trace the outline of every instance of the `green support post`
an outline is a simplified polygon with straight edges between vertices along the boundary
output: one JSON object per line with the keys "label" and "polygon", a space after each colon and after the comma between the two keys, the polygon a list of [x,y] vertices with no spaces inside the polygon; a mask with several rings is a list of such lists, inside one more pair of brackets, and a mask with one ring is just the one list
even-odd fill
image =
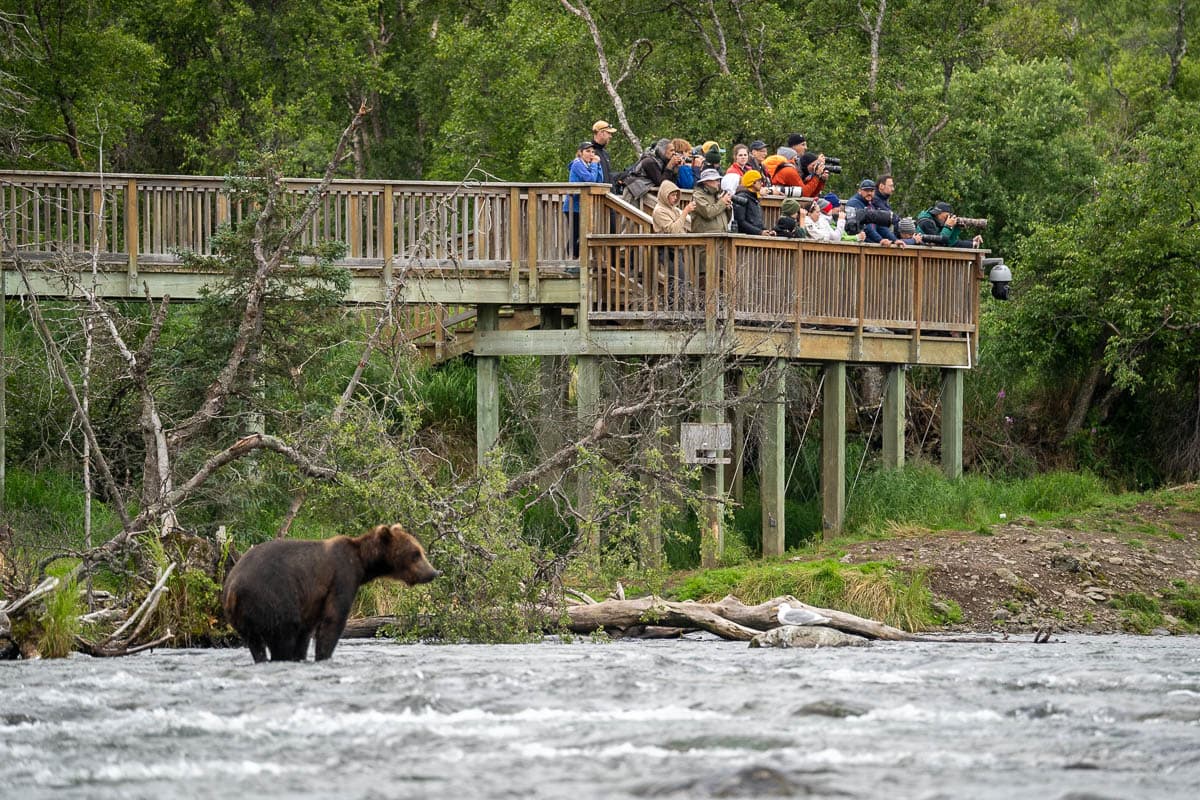
{"label": "green support post", "polygon": [[963,405],[964,371],[960,369],[942,369],[942,432],[941,457],[944,474],[951,479],[961,478],[963,471]]}
{"label": "green support post", "polygon": [[[701,422],[706,423],[725,423],[724,395],[725,391],[724,358],[718,355],[701,356]],[[716,500],[704,500],[701,524],[701,567],[712,568],[718,565],[724,547],[724,531],[723,522],[724,504]],[[724,494],[724,464],[704,464],[701,469],[701,491],[707,497],[718,497]]]}
{"label": "green support post", "polygon": [[844,525],[845,507],[845,468],[846,464],[845,447],[846,423],[845,405],[846,399],[846,362],[828,362],[823,369],[824,375],[822,419],[822,525],[824,538],[829,539],[841,534]]}
{"label": "green support post", "polygon": [[785,460],[786,360],[774,360],[763,373],[763,393],[762,436],[759,449],[760,461],[760,487],[762,526],[761,531],[763,556],[781,556],[785,548],[785,487],[786,477]]}
{"label": "green support post", "polygon": [[[487,463],[489,452],[498,444],[500,428],[499,411],[500,402],[499,381],[499,357],[492,356],[476,357],[477,403],[476,417],[477,421],[476,441],[478,465],[482,466]],[[478,305],[476,325],[476,332],[497,331],[499,326],[499,306],[494,304]]]}
{"label": "green support post", "polygon": [[[578,356],[576,362],[576,389],[577,415],[583,429],[589,428],[600,412],[601,396],[601,364],[598,356]],[[578,474],[576,486],[577,502],[582,526],[586,531],[588,553],[593,556],[599,556],[600,544],[599,531],[591,521],[592,497],[592,489],[587,471],[581,470]]]}
{"label": "green support post", "polygon": [[900,364],[893,364],[888,368],[883,400],[883,408],[882,455],[885,468],[902,469],[905,462],[905,439],[906,419],[905,402],[906,390],[905,367]]}

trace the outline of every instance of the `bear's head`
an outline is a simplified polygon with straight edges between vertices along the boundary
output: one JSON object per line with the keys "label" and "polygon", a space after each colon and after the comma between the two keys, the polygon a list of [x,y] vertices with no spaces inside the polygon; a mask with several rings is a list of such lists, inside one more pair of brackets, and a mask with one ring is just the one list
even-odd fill
{"label": "bear's head", "polygon": [[374,541],[374,549],[381,565],[380,573],[410,585],[428,583],[442,574],[428,560],[420,542],[399,524],[376,526],[367,536]]}

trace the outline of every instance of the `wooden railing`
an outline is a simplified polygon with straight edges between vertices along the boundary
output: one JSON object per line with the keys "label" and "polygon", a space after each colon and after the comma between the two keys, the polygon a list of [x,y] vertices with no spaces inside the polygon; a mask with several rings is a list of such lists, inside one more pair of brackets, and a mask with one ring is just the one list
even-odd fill
{"label": "wooden railing", "polygon": [[[347,251],[342,263],[360,277],[377,275],[382,286],[390,286],[396,270],[410,275],[507,278],[510,301],[539,303],[539,282],[548,279],[577,281],[588,317],[600,322],[656,318],[717,319],[733,325],[880,327],[896,330],[972,331],[977,323],[981,252],[938,248],[885,249],[870,245],[801,242],[725,234],[668,236],[651,234],[650,216],[610,195],[604,185],[336,181],[330,186],[303,238],[306,244],[328,239],[344,241]],[[242,194],[231,194],[223,178],[0,171],[0,221],[9,244],[33,262],[95,252],[103,269],[129,272],[129,293],[137,293],[137,270],[176,270],[182,250],[211,255],[218,226],[248,219],[254,210]],[[317,181],[289,180],[285,186],[298,197],[307,196]],[[448,325],[446,312],[420,323],[440,332]],[[466,293],[456,303],[472,304]]]}
{"label": "wooden railing", "polygon": [[[302,240],[307,244],[329,239],[346,242],[346,263],[355,266],[382,266],[388,259],[411,260],[418,266],[508,270],[513,263],[554,267],[576,262],[572,252],[572,199],[587,194],[604,197],[606,187],[589,184],[512,184],[356,181],[336,180],[331,184]],[[248,202],[232,197],[223,178],[207,177],[0,171],[0,214],[12,245],[28,255],[99,250],[107,262],[131,256],[153,260],[176,260],[181,249],[211,255],[213,236],[221,223],[243,221],[251,211]],[[292,194],[307,195],[318,181],[288,180],[285,185]],[[620,212],[640,224],[639,213],[625,206]],[[599,222],[591,229],[615,233]],[[593,204],[599,220],[601,204]]]}
{"label": "wooden railing", "polygon": [[900,250],[871,245],[825,243],[723,234],[719,235],[597,235],[589,238],[591,318],[599,321],[713,316],[731,325],[810,326],[889,329],[895,331],[974,331],[977,322],[982,252],[958,249],[916,247]]}

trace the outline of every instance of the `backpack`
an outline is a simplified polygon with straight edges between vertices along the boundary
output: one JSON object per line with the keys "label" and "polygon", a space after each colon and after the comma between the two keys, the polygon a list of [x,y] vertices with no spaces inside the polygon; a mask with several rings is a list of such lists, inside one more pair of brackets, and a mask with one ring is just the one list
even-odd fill
{"label": "backpack", "polygon": [[766,175],[769,180],[774,181],[775,172],[787,159],[783,156],[775,154],[767,157],[763,162],[763,168]]}
{"label": "backpack", "polygon": [[617,173],[613,178],[614,192],[620,196],[627,192],[633,197],[635,201],[639,201],[654,185],[641,168],[646,158],[657,158],[654,147],[646,148],[631,166]]}

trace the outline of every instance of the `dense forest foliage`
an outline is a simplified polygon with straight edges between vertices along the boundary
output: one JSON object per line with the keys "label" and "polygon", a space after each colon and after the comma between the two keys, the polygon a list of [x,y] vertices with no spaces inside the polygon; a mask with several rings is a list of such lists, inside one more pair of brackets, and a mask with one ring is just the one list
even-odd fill
{"label": "dense forest foliage", "polygon": [[1194,54],[1200,11],[1184,0],[923,0],[796,1],[678,0],[615,2],[504,0],[490,6],[444,0],[288,2],[248,0],[1,0],[0,123],[3,168],[237,174],[268,151],[284,175],[311,176],[322,170],[332,144],[364,97],[371,113],[355,134],[345,173],[367,178],[460,179],[475,167],[502,180],[563,180],[575,146],[601,117],[621,128],[610,149],[618,167],[633,162],[638,148],[663,135],[730,144],[760,138],[776,145],[791,131],[806,133],[813,149],[841,157],[845,170],[831,186],[845,197],[861,177],[893,173],[899,189],[892,205],[910,215],[943,198],[968,215],[990,219],[985,244],[1003,254],[1015,272],[1014,300],[986,307],[982,369],[973,373],[968,463],[1030,471],[1047,465],[1084,466],[1125,483],[1144,485],[1194,477],[1200,469],[1200,217],[1195,198],[1200,174],[1200,67]]}

